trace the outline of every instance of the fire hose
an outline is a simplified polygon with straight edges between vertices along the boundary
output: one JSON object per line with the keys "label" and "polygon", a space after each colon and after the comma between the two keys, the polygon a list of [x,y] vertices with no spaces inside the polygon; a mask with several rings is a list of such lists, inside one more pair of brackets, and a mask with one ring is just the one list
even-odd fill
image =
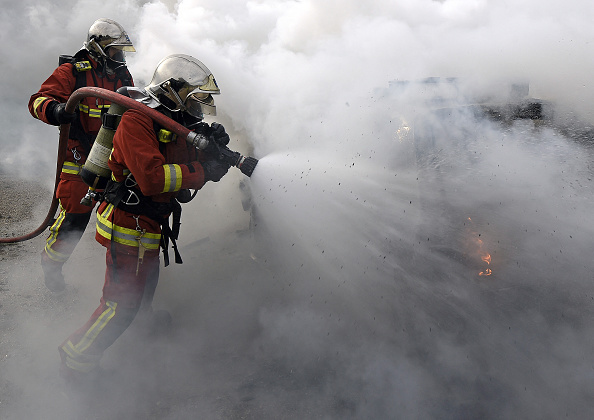
{"label": "fire hose", "polygon": [[[65,112],[73,113],[82,99],[89,96],[100,98],[119,105],[127,109],[135,109],[147,115],[157,123],[200,150],[213,150],[210,140],[203,134],[192,131],[158,111],[119,93],[96,87],[83,87],[72,93],[65,106]],[[55,181],[52,201],[46,217],[39,227],[30,233],[16,237],[0,238],[0,243],[14,243],[28,240],[37,236],[53,223],[55,214],[59,204],[56,194],[62,168],[66,155],[70,124],[61,124],[60,130]],[[216,158],[230,165],[238,168],[246,175],[250,177],[259,160],[252,157],[246,157],[223,146],[218,146],[214,148],[218,154]]]}

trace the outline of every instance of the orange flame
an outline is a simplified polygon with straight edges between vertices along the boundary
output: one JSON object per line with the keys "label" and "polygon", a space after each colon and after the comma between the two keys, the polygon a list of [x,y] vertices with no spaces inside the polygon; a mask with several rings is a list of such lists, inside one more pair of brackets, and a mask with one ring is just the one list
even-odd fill
{"label": "orange flame", "polygon": [[[487,253],[487,254],[481,257],[481,260],[489,265],[491,262],[491,255]],[[479,276],[489,276],[492,274],[492,270],[489,268],[488,268],[484,271],[479,272]]]}
{"label": "orange flame", "polygon": [[[475,238],[475,241],[478,246],[478,254],[481,255],[481,260],[487,264],[489,266],[492,260],[491,254],[487,253],[483,248],[483,242],[480,238]],[[477,274],[480,276],[488,276],[492,275],[492,270],[489,268],[487,268],[483,271],[481,271]],[[466,219],[472,223],[472,219],[469,217]]]}

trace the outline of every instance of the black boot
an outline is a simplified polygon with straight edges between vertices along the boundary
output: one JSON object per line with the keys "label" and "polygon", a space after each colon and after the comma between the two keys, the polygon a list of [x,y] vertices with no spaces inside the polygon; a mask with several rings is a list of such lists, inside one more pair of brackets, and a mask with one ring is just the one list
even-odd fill
{"label": "black boot", "polygon": [[151,333],[153,335],[163,335],[167,334],[171,331],[172,323],[172,318],[170,313],[166,310],[157,310],[152,312],[152,317],[151,324],[152,322]]}
{"label": "black boot", "polygon": [[148,337],[152,337],[169,334],[172,326],[172,318],[170,314],[167,310],[153,310],[151,308],[140,311],[137,316],[135,322],[139,332]]}
{"label": "black boot", "polygon": [[62,265],[54,263],[48,263],[43,258],[41,264],[44,274],[44,281],[47,288],[54,293],[59,294],[65,291],[66,285],[61,269]]}

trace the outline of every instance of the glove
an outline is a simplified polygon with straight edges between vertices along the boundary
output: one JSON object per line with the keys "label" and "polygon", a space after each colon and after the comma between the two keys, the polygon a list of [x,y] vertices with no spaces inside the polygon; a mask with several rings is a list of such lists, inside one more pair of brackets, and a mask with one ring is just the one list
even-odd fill
{"label": "glove", "polygon": [[68,124],[73,122],[77,117],[77,113],[69,113],[65,111],[66,103],[59,103],[54,107],[53,114],[55,120],[60,124]]}
{"label": "glove", "polygon": [[210,181],[217,182],[226,174],[230,166],[227,164],[214,160],[208,160],[210,161],[201,162],[203,168],[206,181]]}
{"label": "glove", "polygon": [[191,189],[180,189],[177,194],[175,198],[178,202],[184,204],[189,202],[194,198],[194,194],[189,190]]}
{"label": "glove", "polygon": [[223,125],[216,123],[212,123],[210,127],[210,132],[208,136],[210,141],[216,142],[218,145],[225,146],[229,143],[230,139],[229,135],[227,134]]}

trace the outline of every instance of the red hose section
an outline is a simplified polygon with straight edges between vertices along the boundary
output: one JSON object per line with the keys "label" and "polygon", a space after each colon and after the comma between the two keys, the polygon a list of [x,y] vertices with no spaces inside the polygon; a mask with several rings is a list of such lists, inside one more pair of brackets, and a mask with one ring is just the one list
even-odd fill
{"label": "red hose section", "polygon": [[[66,104],[65,110],[68,112],[74,112],[83,98],[90,96],[100,98],[108,101],[112,103],[117,103],[129,109],[135,109],[147,115],[159,124],[185,139],[187,138],[191,130],[172,120],[161,113],[147,106],[119,93],[96,87],[84,87],[77,90],[71,95]],[[56,197],[56,192],[67,150],[67,146],[70,124],[64,124],[60,126],[60,131],[57,160],[57,164],[53,197],[47,216],[38,228],[28,234],[16,237],[0,238],[0,244],[5,243],[13,243],[20,242],[34,238],[47,229],[53,222],[59,203]]]}
{"label": "red hose section", "polygon": [[69,99],[66,105],[66,111],[73,112],[80,101],[85,97],[89,96],[101,98],[121,105],[129,109],[135,109],[144,113],[159,124],[185,139],[191,131],[187,128],[169,118],[160,112],[130,98],[109,90],[95,87],[83,87],[74,92]]}

